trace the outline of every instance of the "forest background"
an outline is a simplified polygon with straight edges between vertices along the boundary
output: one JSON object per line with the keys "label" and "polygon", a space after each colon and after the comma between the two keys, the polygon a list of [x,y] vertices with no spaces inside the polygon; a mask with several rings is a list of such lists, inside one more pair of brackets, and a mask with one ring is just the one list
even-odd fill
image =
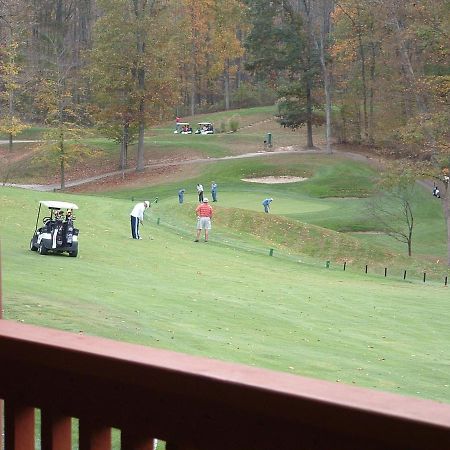
{"label": "forest background", "polygon": [[87,149],[80,145],[67,145],[88,129],[95,128],[121,145],[120,167],[127,167],[127,148],[132,141],[138,142],[137,170],[143,170],[143,141],[146,126],[179,116],[277,103],[279,123],[293,129],[303,126],[308,130],[306,147],[314,147],[312,126],[324,125],[329,152],[335,142],[362,145],[408,161],[418,172],[430,174],[438,179],[448,168],[448,141],[450,71],[448,55],[450,4],[447,0],[171,0],[1,0],[0,5],[0,132],[9,136],[10,142],[29,124],[44,124],[51,130],[49,136],[61,166],[64,187],[64,164],[71,158],[81,157]]}

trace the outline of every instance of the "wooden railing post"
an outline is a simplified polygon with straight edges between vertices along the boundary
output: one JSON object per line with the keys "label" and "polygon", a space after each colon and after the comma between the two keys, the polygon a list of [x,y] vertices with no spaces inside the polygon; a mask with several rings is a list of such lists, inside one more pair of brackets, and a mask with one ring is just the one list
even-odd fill
{"label": "wooden railing post", "polygon": [[44,409],[41,413],[41,448],[47,450],[72,450],[71,441],[72,435],[71,418],[50,410]]}
{"label": "wooden railing post", "polygon": [[111,428],[92,420],[80,418],[79,425],[79,450],[111,450]]}
{"label": "wooden railing post", "polygon": [[155,450],[154,437],[149,437],[147,432],[146,434],[144,430],[137,431],[133,431],[128,429],[129,430],[122,430],[121,435],[121,450]]}
{"label": "wooden railing post", "polygon": [[19,404],[12,401],[7,401],[5,404],[5,450],[35,450],[35,411],[33,407],[25,406]]}
{"label": "wooden railing post", "polygon": [[[4,404],[3,400],[0,399],[0,449],[4,448],[3,435],[4,423],[3,425],[4,409]],[[3,317],[3,312],[2,291],[2,272],[1,245],[1,239],[0,241],[0,321]]]}
{"label": "wooden railing post", "polygon": [[[35,450],[34,410],[30,405],[43,411],[43,450],[55,448],[66,450],[68,423],[64,415],[79,419],[79,450],[111,450],[111,427],[122,431],[122,450],[149,450],[154,447],[151,437],[156,435],[167,442],[166,450],[233,450],[238,449],[293,450],[313,448],[317,450],[340,449],[442,450],[450,448],[450,404],[381,392],[176,353],[98,338],[0,320],[0,398],[5,400],[6,450]],[[60,431],[62,445],[57,441]]]}

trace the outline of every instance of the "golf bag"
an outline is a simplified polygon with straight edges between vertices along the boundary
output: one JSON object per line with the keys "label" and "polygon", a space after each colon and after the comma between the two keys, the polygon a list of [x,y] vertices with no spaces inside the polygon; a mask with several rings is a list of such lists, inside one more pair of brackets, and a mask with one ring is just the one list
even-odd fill
{"label": "golf bag", "polygon": [[73,240],[73,234],[74,232],[73,221],[70,219],[69,218],[65,224],[65,239],[67,244],[72,244]]}

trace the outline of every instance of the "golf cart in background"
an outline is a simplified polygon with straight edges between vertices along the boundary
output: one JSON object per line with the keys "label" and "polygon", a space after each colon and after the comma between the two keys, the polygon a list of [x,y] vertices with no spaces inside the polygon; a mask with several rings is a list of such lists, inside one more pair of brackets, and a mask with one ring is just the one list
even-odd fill
{"label": "golf cart in background", "polygon": [[204,135],[209,134],[214,134],[214,128],[212,123],[210,122],[202,122],[198,123],[198,128],[195,133],[196,134],[200,134]]}
{"label": "golf cart in background", "polygon": [[[72,257],[78,256],[78,241],[79,229],[74,227],[74,219],[73,210],[79,209],[77,205],[72,203],[57,201],[40,201],[39,206],[34,234],[30,242],[30,250],[44,255],[50,252],[57,253],[67,252]],[[47,207],[49,211],[42,220],[43,226],[38,228],[40,221],[41,206]]]}
{"label": "golf cart in background", "polygon": [[192,134],[193,132],[192,128],[188,122],[178,122],[176,125],[176,130],[175,128],[174,134]]}

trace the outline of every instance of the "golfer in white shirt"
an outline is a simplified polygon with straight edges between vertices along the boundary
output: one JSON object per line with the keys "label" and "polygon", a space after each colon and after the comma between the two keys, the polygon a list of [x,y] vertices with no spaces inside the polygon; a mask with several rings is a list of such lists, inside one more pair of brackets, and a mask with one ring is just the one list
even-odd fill
{"label": "golfer in white shirt", "polygon": [[144,201],[136,204],[130,214],[131,218],[131,231],[133,239],[141,239],[139,232],[139,225],[143,223],[145,209],[151,206],[149,201]]}

